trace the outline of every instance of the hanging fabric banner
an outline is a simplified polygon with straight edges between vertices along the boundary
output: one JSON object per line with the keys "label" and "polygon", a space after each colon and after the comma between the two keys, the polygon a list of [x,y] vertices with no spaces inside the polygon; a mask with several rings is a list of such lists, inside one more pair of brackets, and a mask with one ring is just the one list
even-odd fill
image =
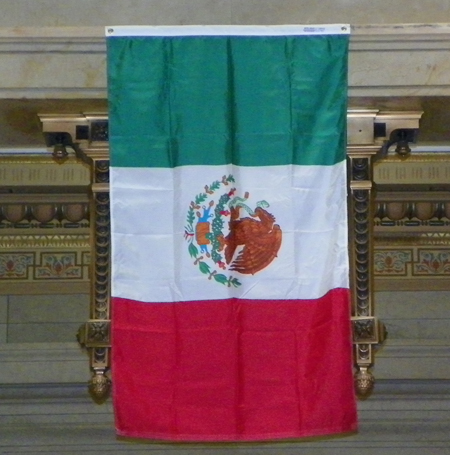
{"label": "hanging fabric banner", "polygon": [[317,26],[107,27],[112,247],[112,380],[117,433],[122,436],[179,441],[242,441],[305,437],[354,431],[357,425],[352,373],[346,199],[346,163],[347,66],[349,25]]}

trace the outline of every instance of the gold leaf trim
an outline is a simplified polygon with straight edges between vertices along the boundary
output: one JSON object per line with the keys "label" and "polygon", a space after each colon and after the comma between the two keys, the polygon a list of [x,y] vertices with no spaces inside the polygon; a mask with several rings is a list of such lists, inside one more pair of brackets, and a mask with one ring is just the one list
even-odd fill
{"label": "gold leaf trim", "polygon": [[0,236],[0,248],[6,248],[4,249],[15,248],[25,249],[34,248],[77,248],[90,249],[90,235],[7,235],[5,236]]}

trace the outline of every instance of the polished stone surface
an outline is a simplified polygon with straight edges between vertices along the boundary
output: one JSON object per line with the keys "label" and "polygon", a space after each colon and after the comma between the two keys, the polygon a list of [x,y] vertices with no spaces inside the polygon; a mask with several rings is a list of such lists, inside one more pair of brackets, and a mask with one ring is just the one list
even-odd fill
{"label": "polished stone surface", "polygon": [[[155,2],[155,9],[150,21],[145,21],[146,14],[127,19],[125,14],[118,17],[114,14],[121,9],[105,8],[105,15],[83,16],[85,22],[79,22],[79,4],[70,18],[70,24],[64,23],[74,6],[73,0],[64,2],[59,25],[53,24],[49,16],[22,16],[13,8],[13,19],[3,27],[0,19],[0,98],[8,99],[91,98],[106,98],[106,66],[104,24],[146,24],[150,25],[173,24],[265,24],[331,22],[352,23],[349,63],[349,95],[362,97],[406,96],[410,97],[450,95],[450,83],[447,76],[450,65],[448,57],[450,46],[450,26],[445,24],[424,24],[424,16],[420,24],[405,24],[405,14],[401,22],[394,25],[389,21],[383,25],[362,25],[346,10],[347,6],[354,6],[353,2],[326,10],[321,7],[321,12],[332,13],[329,17],[307,14],[296,19],[298,11],[316,10],[317,6],[306,5],[303,9],[296,4],[259,0],[257,5],[251,0],[234,4],[231,13],[221,10],[229,8],[230,4],[209,1],[203,2],[198,0],[198,9],[194,2],[165,2],[162,6]],[[141,2],[136,2],[135,14],[142,6]],[[95,7],[90,3],[85,5],[88,12]],[[55,2],[53,10],[58,12],[60,4]],[[279,17],[279,11],[286,11],[286,16]],[[414,8],[401,8],[410,13]],[[102,9],[102,3],[96,4],[98,9]],[[363,14],[373,19],[367,11]],[[48,0],[42,3],[53,4]]]}
{"label": "polished stone surface", "polygon": [[87,0],[15,0],[14,2],[2,1],[2,14],[0,18],[0,26],[57,26],[149,24],[230,24],[333,23],[372,24],[450,22],[450,2],[446,0],[404,0],[397,2],[386,0],[323,0],[319,2],[300,0],[202,0],[134,0],[129,2],[125,8],[122,0],[101,0],[94,2]]}
{"label": "polished stone surface", "polygon": [[5,337],[1,337],[2,332],[0,327],[0,342],[15,343],[68,342],[75,341],[77,331],[80,325],[85,322],[89,314],[89,294],[49,294],[47,295],[10,295],[1,297],[4,302],[2,306],[4,315],[2,320],[2,311],[0,311],[0,324],[7,324],[7,335],[5,330]]}
{"label": "polished stone surface", "polygon": [[371,399],[359,403],[359,433],[340,437],[316,439],[312,440],[238,444],[178,444],[118,440],[115,436],[111,400],[102,406],[91,402],[82,384],[73,383],[64,385],[8,386],[0,387],[0,454],[30,453],[35,454],[57,454],[112,453],[116,454],[147,453],[158,455],[293,455],[301,454],[326,455],[344,454],[397,455],[450,454],[450,434],[448,430],[450,423],[450,385],[448,381],[381,381]]}

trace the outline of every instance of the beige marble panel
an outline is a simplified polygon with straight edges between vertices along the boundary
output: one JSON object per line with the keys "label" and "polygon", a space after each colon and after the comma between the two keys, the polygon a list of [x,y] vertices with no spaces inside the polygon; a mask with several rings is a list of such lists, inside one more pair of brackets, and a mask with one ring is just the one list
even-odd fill
{"label": "beige marble panel", "polygon": [[6,323],[7,322],[8,302],[8,296],[4,295],[0,295],[0,324]]}
{"label": "beige marble panel", "polygon": [[9,296],[9,309],[8,324],[14,324],[47,323],[63,323],[84,322],[89,317],[89,295],[85,294],[67,295],[15,295]]}
{"label": "beige marble panel", "polygon": [[0,384],[65,383],[86,383],[90,376],[88,360],[87,354],[81,350],[77,343],[73,342],[69,343],[29,343],[7,344],[0,345]]}
{"label": "beige marble panel", "polygon": [[[14,27],[0,28],[0,98],[32,98],[36,99],[55,98],[106,98],[105,53],[104,29],[101,25],[89,27],[84,22],[83,27]],[[447,57],[450,50],[450,28],[447,24],[419,25],[354,26],[352,31],[349,68],[349,93],[351,97],[424,96],[450,95],[450,82],[447,76],[450,69],[450,61]],[[254,5],[246,11],[243,6],[232,8],[235,23],[282,23],[286,20],[276,20],[284,6],[264,0],[249,0],[242,5]],[[210,23],[228,23],[228,13],[221,11],[219,21],[198,19],[197,7],[201,9],[201,0],[180,3],[181,18],[160,22],[173,24]],[[265,21],[257,15],[265,15],[270,19]],[[209,14],[213,17],[218,14],[215,10]],[[160,23],[156,18],[151,23]]]}
{"label": "beige marble panel", "polygon": [[450,340],[450,332],[449,327],[450,323],[449,319],[439,319],[433,314],[434,318],[420,319],[412,319],[408,318],[404,319],[389,319],[383,318],[380,314],[379,316],[385,325],[389,339],[415,339],[420,340],[424,339],[433,340]]}
{"label": "beige marble panel", "polygon": [[6,343],[7,339],[7,326],[8,304],[8,296],[4,295],[0,295],[0,344],[2,343]]}
{"label": "beige marble panel", "polygon": [[375,299],[376,314],[385,325],[388,332],[388,337],[387,344],[391,340],[421,340],[425,339],[434,340],[450,340],[450,334],[449,326],[450,320],[450,292],[446,291],[423,291],[411,292],[405,291],[397,292],[394,291],[390,292],[376,292]]}
{"label": "beige marble panel", "polygon": [[[31,186],[53,186],[64,187],[71,186],[87,187],[90,183],[90,170],[88,166],[74,160],[67,160],[62,166],[54,162],[50,156],[47,158],[35,159],[34,161],[23,159],[22,160],[6,159],[0,159],[0,172],[1,184],[6,187]],[[77,203],[83,201],[83,197],[76,194],[72,200]],[[50,202],[51,195],[47,201]],[[63,195],[59,200],[63,200]],[[65,200],[70,202],[70,198]],[[86,202],[88,197],[85,197]]]}
{"label": "beige marble panel", "polygon": [[0,17],[0,26],[60,26],[121,25],[153,25],[176,24],[225,24],[230,23],[231,2],[227,0],[129,0],[125,3],[121,0],[67,0],[63,1],[55,0],[15,0],[11,2],[2,1],[2,13]]}
{"label": "beige marble panel", "polygon": [[379,23],[450,22],[450,2],[446,0],[403,0],[396,2],[388,0],[323,0],[319,1],[291,0],[131,0],[125,3],[120,0],[99,0],[94,2],[89,0],[21,0],[7,1],[3,0],[0,18],[0,26],[50,26],[144,24],[224,24],[228,23],[243,24],[317,23],[343,22],[356,24]]}
{"label": "beige marble panel", "polygon": [[77,323],[62,322],[60,323],[9,323],[7,331],[7,343],[39,343],[48,342],[52,343],[71,342],[76,341],[76,334],[81,324],[87,317]]}
{"label": "beige marble panel", "polygon": [[76,340],[76,334],[80,325],[89,318],[89,294],[74,294],[72,295],[9,295],[9,305],[7,335],[6,343],[72,342]]}
{"label": "beige marble panel", "polygon": [[4,324],[0,323],[0,344],[3,344],[7,342],[7,324]]}
{"label": "beige marble panel", "polygon": [[450,62],[447,49],[429,50],[423,50],[398,50],[394,52],[378,51],[360,51],[350,52],[349,59],[349,79],[350,95],[355,96],[377,96],[390,93],[405,96],[448,94],[450,85],[448,75],[450,68]]}
{"label": "beige marble panel", "polygon": [[[89,401],[89,397],[85,397],[85,401],[69,399],[70,405],[66,404],[61,400],[60,406],[55,406],[55,400],[28,400],[28,404],[26,407],[26,412],[23,412],[25,400],[18,406],[17,400],[3,400],[0,416],[1,425],[18,426],[34,423],[36,425],[57,425],[63,420],[68,424],[76,426],[85,425],[97,426],[100,421],[104,425],[108,424],[112,428],[114,419],[112,411],[112,405],[111,401],[99,406],[94,403]],[[65,449],[62,453],[67,454]],[[82,433],[79,437],[83,438]]]}
{"label": "beige marble panel", "polygon": [[446,0],[405,0],[394,2],[390,0],[323,0],[319,1],[279,0],[231,0],[232,6],[232,22],[240,24],[272,24],[295,23],[306,24],[323,23],[378,24],[401,23],[417,23],[446,22],[450,21],[450,2]]}
{"label": "beige marble panel", "polygon": [[82,87],[85,95],[90,93],[94,98],[98,96],[105,97],[106,77],[106,55],[94,53],[55,53],[48,52],[39,54],[31,53],[8,53],[0,56],[2,66],[1,77],[1,91],[6,92],[5,97],[15,98],[14,94],[17,89],[28,88],[36,93],[34,97],[40,98],[39,91],[43,92],[42,97],[57,97],[60,92],[66,97],[77,98],[77,87]]}
{"label": "beige marble panel", "polygon": [[447,455],[450,442],[448,423],[450,412],[450,400],[447,391],[435,392],[431,383],[418,391],[412,388],[396,391],[390,382],[378,390],[369,400],[358,403],[360,422],[358,432],[334,437],[248,443],[216,444],[173,444],[154,441],[135,441],[115,437],[111,401],[99,406],[89,402],[89,398],[78,393],[71,395],[62,388],[62,394],[40,396],[35,387],[29,388],[32,399],[26,399],[21,396],[3,399],[0,411],[0,451],[10,454],[22,453],[54,455],[106,454],[201,455],[419,455]]}
{"label": "beige marble panel", "polygon": [[448,379],[450,376],[450,345],[448,341],[432,340],[394,340],[388,338],[384,346],[376,355],[375,366],[373,370],[375,376],[377,380],[388,379],[399,379],[412,380],[417,379],[421,380],[428,379]]}
{"label": "beige marble panel", "polygon": [[404,291],[398,292],[392,291],[390,292],[375,292],[375,302],[377,315],[383,320],[398,319],[404,320],[415,319],[435,319],[450,320],[450,291]]}

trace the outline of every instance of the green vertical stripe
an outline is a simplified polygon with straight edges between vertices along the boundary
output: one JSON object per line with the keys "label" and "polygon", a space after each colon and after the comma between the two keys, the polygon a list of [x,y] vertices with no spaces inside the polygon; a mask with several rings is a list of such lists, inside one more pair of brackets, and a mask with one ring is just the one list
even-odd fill
{"label": "green vertical stripe", "polygon": [[232,163],[243,166],[298,164],[331,165],[344,159],[346,142],[347,67],[348,35],[324,36],[280,36],[138,37],[108,37],[108,77],[111,160],[113,166],[137,166],[168,167],[205,164],[212,165]]}

